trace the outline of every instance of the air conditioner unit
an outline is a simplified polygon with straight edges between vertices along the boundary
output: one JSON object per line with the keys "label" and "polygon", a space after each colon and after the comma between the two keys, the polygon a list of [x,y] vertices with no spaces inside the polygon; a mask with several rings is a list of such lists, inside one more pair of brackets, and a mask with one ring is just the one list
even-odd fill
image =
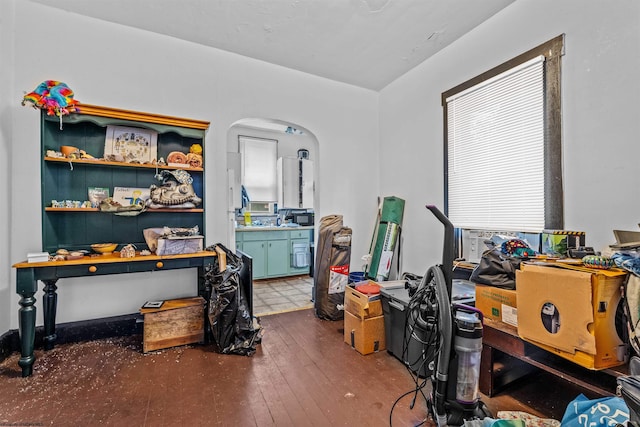
{"label": "air conditioner unit", "polygon": [[495,235],[510,237],[520,239],[526,241],[532,249],[540,252],[541,234],[539,233],[516,231],[479,230],[479,229],[461,229],[462,256],[466,261],[474,263],[479,263],[483,252],[489,248],[484,242],[491,239]]}

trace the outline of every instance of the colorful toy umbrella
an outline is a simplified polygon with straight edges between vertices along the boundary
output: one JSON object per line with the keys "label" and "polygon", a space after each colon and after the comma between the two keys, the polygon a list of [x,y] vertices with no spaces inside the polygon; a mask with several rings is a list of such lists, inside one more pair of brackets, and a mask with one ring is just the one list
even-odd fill
{"label": "colorful toy umbrella", "polygon": [[46,80],[41,83],[31,92],[25,95],[22,101],[22,105],[29,103],[35,108],[46,110],[48,115],[56,115],[60,117],[76,110],[75,106],[79,102],[74,99],[74,92],[63,82],[52,80]]}

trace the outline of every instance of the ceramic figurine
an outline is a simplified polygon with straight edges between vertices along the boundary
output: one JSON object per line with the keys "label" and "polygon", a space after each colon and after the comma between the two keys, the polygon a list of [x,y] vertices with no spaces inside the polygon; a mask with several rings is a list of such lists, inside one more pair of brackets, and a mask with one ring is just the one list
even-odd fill
{"label": "ceramic figurine", "polygon": [[155,178],[163,182],[160,186],[154,185],[150,185],[150,198],[148,203],[148,207],[156,209],[158,208],[177,207],[191,208],[198,205],[203,201],[195,193],[192,184],[193,180],[189,173],[183,170],[173,170],[175,171],[162,170]]}

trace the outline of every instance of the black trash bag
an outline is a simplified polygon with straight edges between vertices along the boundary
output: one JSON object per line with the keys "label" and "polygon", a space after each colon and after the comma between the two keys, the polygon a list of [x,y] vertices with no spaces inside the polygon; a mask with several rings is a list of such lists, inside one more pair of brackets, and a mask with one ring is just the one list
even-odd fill
{"label": "black trash bag", "polygon": [[469,280],[474,283],[488,285],[511,290],[516,289],[516,272],[520,267],[522,259],[510,256],[501,252],[500,248],[493,248],[484,252],[479,263],[472,272]]}
{"label": "black trash bag", "polygon": [[222,245],[218,244],[208,250],[221,249],[226,255],[226,267],[225,271],[220,271],[220,264],[217,258],[205,271],[205,285],[207,289],[211,289],[208,311],[208,317],[211,339],[217,352],[225,354],[236,354],[250,356],[254,354],[262,336],[262,329],[257,318],[255,324],[248,306],[247,299],[241,282],[239,273],[243,265],[242,259]]}

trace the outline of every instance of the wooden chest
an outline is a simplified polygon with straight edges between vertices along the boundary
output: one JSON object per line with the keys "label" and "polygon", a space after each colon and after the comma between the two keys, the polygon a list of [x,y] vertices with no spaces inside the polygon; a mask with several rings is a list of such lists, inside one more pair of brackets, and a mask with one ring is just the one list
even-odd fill
{"label": "wooden chest", "polygon": [[145,353],[154,350],[204,341],[204,312],[205,300],[201,297],[165,300],[160,308],[141,308],[140,311],[144,316],[143,349]]}

